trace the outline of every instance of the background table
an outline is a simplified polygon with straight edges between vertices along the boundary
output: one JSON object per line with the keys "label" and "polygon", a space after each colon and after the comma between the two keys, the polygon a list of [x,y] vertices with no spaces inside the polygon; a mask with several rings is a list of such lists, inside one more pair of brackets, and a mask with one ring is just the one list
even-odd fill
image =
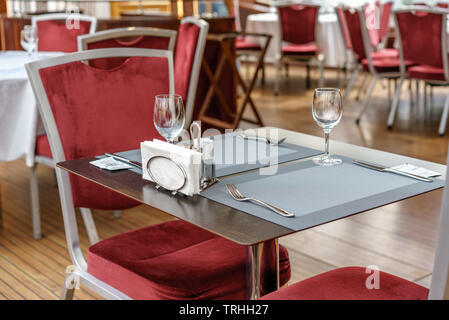
{"label": "background table", "polygon": [[[10,161],[25,157],[27,166],[32,166],[34,161],[34,154],[36,135],[46,134],[41,124],[35,99],[24,65],[32,60],[25,51],[7,51],[5,52],[0,52],[0,161]],[[48,53],[42,54],[37,54],[36,59],[42,59],[54,56],[61,55],[61,53]]]}
{"label": "background table", "polygon": [[[329,67],[337,67],[342,68],[344,65],[346,52],[337,17],[335,13],[326,13],[319,15],[316,33],[317,41],[318,45],[325,56],[325,65]],[[247,32],[263,33],[271,34],[273,38],[267,51],[265,58],[266,62],[274,63],[276,60],[276,56],[280,51],[281,44],[279,22],[277,13],[264,13],[260,14],[255,14],[247,16],[246,29]],[[248,37],[247,41],[252,42],[262,41],[256,38]]]}

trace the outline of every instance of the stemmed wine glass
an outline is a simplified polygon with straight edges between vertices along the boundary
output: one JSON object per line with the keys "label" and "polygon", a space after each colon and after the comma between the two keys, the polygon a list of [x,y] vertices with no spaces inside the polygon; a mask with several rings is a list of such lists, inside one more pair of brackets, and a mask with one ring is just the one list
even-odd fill
{"label": "stemmed wine glass", "polygon": [[30,58],[37,50],[38,38],[37,29],[36,27],[29,25],[25,25],[23,30],[21,32],[21,37],[20,39],[23,49],[27,51]]}
{"label": "stemmed wine glass", "polygon": [[342,160],[331,157],[329,153],[329,136],[330,132],[339,122],[342,116],[343,111],[341,94],[340,93],[340,89],[332,88],[316,88],[314,94],[312,112],[314,119],[321,128],[322,126],[325,136],[325,154],[324,154],[313,159],[316,164],[323,166],[331,166],[340,164]]}
{"label": "stemmed wine glass", "polygon": [[155,126],[157,130],[168,142],[173,144],[175,139],[181,132],[185,123],[185,113],[182,98],[180,95],[172,94],[163,94],[155,96],[154,114],[153,118]]}

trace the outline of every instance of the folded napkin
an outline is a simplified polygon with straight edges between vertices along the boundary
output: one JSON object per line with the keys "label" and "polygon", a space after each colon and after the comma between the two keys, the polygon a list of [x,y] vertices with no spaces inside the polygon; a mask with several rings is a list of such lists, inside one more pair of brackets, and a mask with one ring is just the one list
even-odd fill
{"label": "folded napkin", "polygon": [[200,192],[200,179],[201,157],[201,153],[196,151],[155,139],[152,141],[146,141],[141,143],[141,150],[143,174],[143,179],[153,181],[147,170],[147,166],[149,159],[155,156],[162,156],[167,157],[174,161],[174,162],[164,161],[162,158],[160,162],[155,160],[151,167],[153,176],[157,175],[157,179],[165,184],[160,186],[164,187],[179,184],[179,171],[174,163],[175,162],[181,166],[184,170],[186,174],[186,184],[178,191],[186,195],[191,196]]}

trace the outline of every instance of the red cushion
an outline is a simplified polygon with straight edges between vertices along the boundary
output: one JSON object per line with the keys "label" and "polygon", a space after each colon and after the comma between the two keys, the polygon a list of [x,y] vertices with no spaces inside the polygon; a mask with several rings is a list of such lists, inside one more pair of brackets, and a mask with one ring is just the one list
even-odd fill
{"label": "red cushion", "polygon": [[417,65],[409,68],[408,69],[408,75],[410,78],[427,80],[446,81],[444,73],[444,69],[427,65]]}
{"label": "red cushion", "polygon": [[35,154],[40,156],[44,156],[50,158],[52,158],[52,155],[48,139],[49,138],[45,135],[41,135],[36,138],[36,143]]}
{"label": "red cushion", "polygon": [[191,23],[184,23],[179,26],[174,62],[174,76],[176,80],[175,83],[175,92],[183,97],[183,101],[186,101],[190,82],[197,44],[200,32],[200,27]]}
{"label": "red cushion", "polygon": [[[246,248],[183,221],[177,220],[124,233],[102,241],[88,248],[88,272],[134,299],[244,299],[246,294]],[[284,247],[280,247],[280,256],[281,284],[286,283],[290,276],[290,268],[288,254]],[[267,279],[273,279],[273,275],[264,273],[262,283]]]}
{"label": "red cushion", "polygon": [[254,43],[248,42],[244,39],[237,39],[235,43],[236,49],[239,50],[261,50],[261,48],[259,43]]}
{"label": "red cushion", "polygon": [[319,53],[319,49],[316,45],[312,44],[291,44],[287,45],[283,45],[282,48],[282,53],[286,55],[315,55]]}
{"label": "red cushion", "polygon": [[409,281],[384,272],[380,272],[379,279],[380,289],[367,289],[365,285],[366,280],[372,273],[367,274],[364,267],[345,267],[326,272],[294,284],[275,292],[266,295],[261,299],[272,300],[422,300],[427,299],[429,290],[421,286]]}
{"label": "red cushion", "polygon": [[[153,108],[155,95],[169,92],[168,69],[168,61],[164,58],[131,57],[119,67],[108,70],[101,70],[93,68],[79,61],[41,69],[40,74],[46,94],[48,98],[61,140],[64,153],[67,160],[100,155],[106,152],[116,152],[138,148],[141,141],[157,138],[161,139],[153,124]],[[137,205],[137,202],[81,178],[70,176],[74,206],[96,209],[118,210]]]}
{"label": "red cushion", "polygon": [[38,43],[38,51],[52,51],[71,52],[75,52],[78,50],[77,45],[77,36],[89,33],[91,23],[87,21],[79,21],[79,28],[67,29],[65,20],[46,20],[44,21],[37,21],[38,35],[39,40]]}
{"label": "red cushion", "polygon": [[[400,64],[399,59],[396,59],[386,58],[384,59],[374,59],[372,60],[374,68],[375,68],[376,72],[381,73],[399,72],[400,66],[399,68]],[[368,63],[368,59],[363,59],[362,62],[362,67],[363,65],[365,71],[369,71]]]}
{"label": "red cushion", "polygon": [[[150,49],[157,49],[168,50],[169,42],[169,37],[165,37],[147,36],[142,35],[130,41],[126,41],[122,38],[112,39],[108,39],[89,43],[86,47],[90,50],[94,49],[107,48],[124,47],[128,47]],[[110,69],[119,66],[126,60],[126,56],[122,58],[118,58],[98,59],[90,60],[90,65],[96,68],[105,69]]]}
{"label": "red cushion", "polygon": [[387,48],[376,52],[372,52],[371,55],[372,58],[375,59],[395,58],[399,58],[399,50],[391,48]]}

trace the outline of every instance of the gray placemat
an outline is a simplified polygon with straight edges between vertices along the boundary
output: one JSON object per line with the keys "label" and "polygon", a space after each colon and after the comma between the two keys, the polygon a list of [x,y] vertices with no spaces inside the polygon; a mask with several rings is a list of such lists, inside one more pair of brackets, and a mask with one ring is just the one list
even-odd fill
{"label": "gray placemat", "polygon": [[[282,163],[314,156],[323,153],[321,151],[287,143],[284,143],[278,146],[272,146],[262,141],[247,140],[240,137],[233,133],[222,135],[210,137],[214,140],[214,152],[215,176],[220,177]],[[140,149],[136,149],[117,153],[119,155],[133,161],[141,162],[141,156]],[[134,168],[129,170],[142,174],[141,170]]]}
{"label": "gray placemat", "polygon": [[[444,181],[435,179],[432,183],[424,182],[390,173],[375,171],[352,164],[350,159],[340,156],[343,161],[341,165],[330,167],[323,167],[315,165],[312,161],[308,161],[278,167],[278,171],[275,175],[261,176],[258,171],[227,178],[203,191],[201,195],[207,198],[291,229],[297,231],[311,227],[403,199],[444,186]],[[292,218],[285,218],[263,207],[252,202],[239,202],[231,198],[225,187],[225,183],[234,183],[244,196],[252,196],[263,200],[291,212],[295,213],[296,217]]]}
{"label": "gray placemat", "polygon": [[214,160],[216,177],[220,177],[264,167],[300,159],[311,157],[323,153],[322,151],[283,142],[280,146],[273,146],[268,144],[263,141],[250,140],[244,139],[235,133],[230,134],[220,135],[211,137],[214,142]]}

